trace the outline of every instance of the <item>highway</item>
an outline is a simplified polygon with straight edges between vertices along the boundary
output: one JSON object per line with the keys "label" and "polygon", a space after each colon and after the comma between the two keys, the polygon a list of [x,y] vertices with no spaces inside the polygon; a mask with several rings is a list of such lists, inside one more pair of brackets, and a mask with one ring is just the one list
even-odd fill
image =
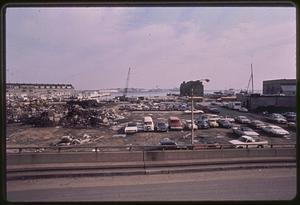
{"label": "highway", "polygon": [[54,201],[58,202],[65,201],[162,201],[229,201],[268,200],[292,200],[296,195],[296,168],[271,168],[267,169],[235,170],[190,173],[146,175],[94,177],[69,178],[49,179],[23,180],[7,181],[8,201],[17,202],[32,202],[36,201],[43,202]]}

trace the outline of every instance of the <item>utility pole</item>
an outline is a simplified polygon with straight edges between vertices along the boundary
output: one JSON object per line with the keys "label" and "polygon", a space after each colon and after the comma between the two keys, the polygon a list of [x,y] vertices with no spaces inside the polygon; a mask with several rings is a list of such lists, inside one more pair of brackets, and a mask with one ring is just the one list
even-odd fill
{"label": "utility pole", "polygon": [[194,91],[192,87],[191,94],[191,145],[193,145],[194,139],[194,108],[193,103],[194,105],[193,91]]}
{"label": "utility pole", "polygon": [[251,65],[251,72],[252,86],[252,95],[254,93],[254,89],[253,80],[253,75],[252,62]]}
{"label": "utility pole", "polygon": [[126,83],[123,95],[124,100],[125,100],[127,93],[129,84],[130,74],[131,68],[129,67],[127,76]]}

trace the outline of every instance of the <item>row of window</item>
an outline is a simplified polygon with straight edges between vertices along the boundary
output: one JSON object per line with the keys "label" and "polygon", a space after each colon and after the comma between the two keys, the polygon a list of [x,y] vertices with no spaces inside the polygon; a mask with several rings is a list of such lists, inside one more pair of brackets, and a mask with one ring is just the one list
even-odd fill
{"label": "row of window", "polygon": [[11,86],[7,88],[11,89],[71,89],[74,87],[70,86]]}

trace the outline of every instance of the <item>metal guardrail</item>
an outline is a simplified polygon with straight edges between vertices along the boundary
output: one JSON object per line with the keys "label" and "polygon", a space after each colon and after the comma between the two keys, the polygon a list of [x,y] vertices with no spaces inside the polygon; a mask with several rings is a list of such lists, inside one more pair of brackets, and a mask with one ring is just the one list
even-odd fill
{"label": "metal guardrail", "polygon": [[[246,145],[242,144],[238,144],[234,145],[230,144],[197,144],[195,145],[148,145],[144,146],[138,145],[113,146],[24,146],[6,147],[7,153],[11,153],[34,152],[45,152],[50,151],[63,152],[61,151],[68,152],[76,152],[80,151],[91,152],[117,151],[139,151],[170,150],[194,150],[217,149],[235,149],[239,147],[237,146],[242,146],[246,149],[250,149],[254,148],[261,149],[259,144]],[[262,146],[264,148],[296,148],[296,144],[270,144]]]}

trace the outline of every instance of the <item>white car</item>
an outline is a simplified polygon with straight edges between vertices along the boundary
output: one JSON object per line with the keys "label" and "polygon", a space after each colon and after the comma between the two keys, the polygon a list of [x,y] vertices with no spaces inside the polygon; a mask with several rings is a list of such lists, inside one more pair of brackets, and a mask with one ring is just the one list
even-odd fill
{"label": "white car", "polygon": [[251,121],[245,116],[237,116],[235,119],[236,122],[244,124],[249,124]]}
{"label": "white car", "polygon": [[200,116],[200,119],[214,120],[217,121],[221,118],[219,115],[215,114],[204,114]]}
{"label": "white car", "polygon": [[237,148],[262,148],[268,144],[268,141],[262,140],[258,139],[260,138],[254,138],[249,136],[243,135],[245,136],[241,136],[239,139],[235,140],[228,141],[232,144]]}
{"label": "white car", "polygon": [[268,125],[264,127],[263,126],[262,130],[268,133],[275,135],[281,136],[288,135],[289,133],[289,132],[285,130],[278,126],[274,125]]}
{"label": "white car", "polygon": [[265,119],[268,121],[282,124],[288,123],[287,122],[286,118],[282,115],[277,113],[273,113],[271,114],[266,116]]}
{"label": "white car", "polygon": [[251,126],[257,129],[261,129],[266,126],[266,123],[263,122],[259,120],[252,120],[250,124],[250,126]]}
{"label": "white car", "polygon": [[238,111],[243,112],[248,112],[248,109],[244,107],[242,107],[238,109],[240,110]]}
{"label": "white car", "polygon": [[227,116],[223,117],[222,115],[221,118],[222,120],[226,120],[230,122],[231,123],[235,122],[235,119]]}
{"label": "white car", "polygon": [[240,136],[246,135],[249,136],[259,136],[259,134],[250,128],[248,127],[233,127],[232,129],[234,134],[236,134]]}
{"label": "white car", "polygon": [[208,123],[211,128],[219,127],[219,125],[217,121],[218,120],[212,119],[208,119]]}
{"label": "white car", "polygon": [[[185,120],[185,125],[187,129],[191,130],[192,128],[192,124],[191,120]],[[193,126],[194,131],[196,129],[198,129],[198,127],[195,123],[194,121]]]}
{"label": "white car", "polygon": [[[196,114],[202,114],[205,112],[201,110],[193,110],[193,113]],[[185,114],[191,114],[191,110],[187,110],[183,111],[184,113]]]}
{"label": "white car", "polygon": [[132,123],[128,123],[128,124],[125,128],[125,134],[133,134],[138,132],[138,128],[136,123],[130,122]]}

